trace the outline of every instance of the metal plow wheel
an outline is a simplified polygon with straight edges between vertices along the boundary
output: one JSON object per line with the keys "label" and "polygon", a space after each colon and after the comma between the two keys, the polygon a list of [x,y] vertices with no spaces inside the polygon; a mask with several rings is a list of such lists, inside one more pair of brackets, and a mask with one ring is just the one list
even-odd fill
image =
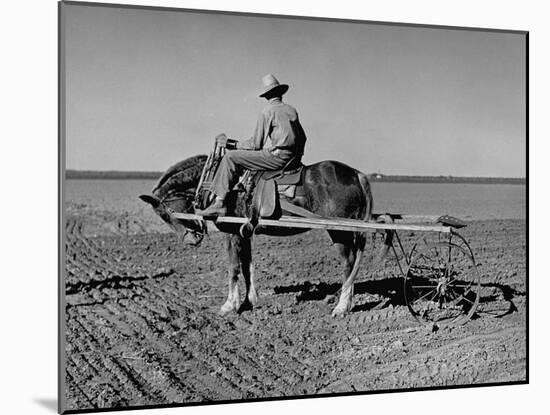
{"label": "metal plow wheel", "polygon": [[436,324],[440,326],[451,324],[464,324],[470,319],[477,309],[479,302],[480,278],[472,251],[466,241],[459,234],[451,233],[449,240],[436,242],[425,242],[415,247],[411,261],[406,272],[404,292],[407,305],[412,314],[419,322]]}

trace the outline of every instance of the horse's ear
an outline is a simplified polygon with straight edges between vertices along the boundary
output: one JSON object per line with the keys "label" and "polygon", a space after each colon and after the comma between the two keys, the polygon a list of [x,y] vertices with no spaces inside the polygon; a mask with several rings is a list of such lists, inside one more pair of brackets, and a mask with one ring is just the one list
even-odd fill
{"label": "horse's ear", "polygon": [[144,202],[150,204],[153,208],[157,208],[160,204],[160,200],[157,198],[153,196],[147,195],[140,195],[139,198]]}

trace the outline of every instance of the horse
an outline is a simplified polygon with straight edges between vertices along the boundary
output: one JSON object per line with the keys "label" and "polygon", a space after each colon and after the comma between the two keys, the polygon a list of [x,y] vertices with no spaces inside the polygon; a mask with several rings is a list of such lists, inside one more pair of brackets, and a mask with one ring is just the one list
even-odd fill
{"label": "horse", "polygon": [[[288,201],[293,204],[323,217],[335,217],[370,221],[372,214],[373,198],[370,183],[365,174],[341,162],[330,160],[304,166],[301,194]],[[199,245],[206,231],[205,221],[174,219],[169,212],[194,213],[193,202],[202,171],[207,159],[206,155],[197,155],[184,160],[170,167],[161,177],[150,195],[140,195],[140,199],[151,206],[161,219],[173,228],[187,244]],[[226,234],[226,249],[228,257],[228,295],[218,314],[225,315],[232,312],[240,313],[254,308],[258,300],[254,277],[254,264],[252,260],[252,238],[243,237],[235,224],[219,223],[214,222],[216,227]],[[333,316],[342,316],[351,311],[353,303],[353,288],[366,243],[366,234],[359,232],[328,230],[329,235],[341,259],[344,270],[343,281],[338,302],[332,313]],[[245,217],[250,195],[246,192],[231,191],[226,200],[229,215]],[[289,236],[308,231],[310,229],[280,228],[258,228],[256,233],[279,236]],[[240,272],[244,279],[246,292],[242,303],[239,295],[238,280]]]}

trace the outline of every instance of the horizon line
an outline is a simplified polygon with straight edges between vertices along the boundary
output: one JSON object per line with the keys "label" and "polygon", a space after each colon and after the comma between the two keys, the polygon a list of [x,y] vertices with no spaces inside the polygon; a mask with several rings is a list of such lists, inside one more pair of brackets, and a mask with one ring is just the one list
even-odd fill
{"label": "horizon line", "polygon": [[[380,175],[384,177],[396,176],[407,177],[437,177],[460,178],[484,178],[491,179],[526,179],[526,176],[462,176],[450,174],[417,174],[395,173],[389,173],[387,174],[382,172],[376,171],[377,172],[365,173],[369,176],[374,175]],[[74,173],[97,173],[102,174],[106,173],[127,174],[164,174],[164,171],[156,170],[126,170],[106,169],[102,170],[88,169],[82,169],[66,168],[65,173],[69,172]]]}
{"label": "horizon line", "polygon": [[[149,170],[95,170],[65,169],[65,175],[67,179],[90,178],[153,178],[162,176],[165,172],[161,171]],[[519,176],[462,176],[438,174],[430,175],[406,174],[387,174],[379,172],[366,173],[369,179],[382,181],[394,178],[410,179],[414,178],[427,179],[435,179],[451,181],[462,180],[497,180],[501,181],[505,180],[514,181],[522,181],[526,182],[527,178]]]}

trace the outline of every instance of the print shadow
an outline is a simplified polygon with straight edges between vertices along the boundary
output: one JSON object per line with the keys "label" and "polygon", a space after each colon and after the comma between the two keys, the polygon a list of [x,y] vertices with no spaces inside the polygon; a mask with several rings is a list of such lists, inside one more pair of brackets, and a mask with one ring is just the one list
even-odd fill
{"label": "print shadow", "polygon": [[37,404],[45,408],[51,412],[57,413],[57,399],[51,398],[35,398],[34,401]]}

